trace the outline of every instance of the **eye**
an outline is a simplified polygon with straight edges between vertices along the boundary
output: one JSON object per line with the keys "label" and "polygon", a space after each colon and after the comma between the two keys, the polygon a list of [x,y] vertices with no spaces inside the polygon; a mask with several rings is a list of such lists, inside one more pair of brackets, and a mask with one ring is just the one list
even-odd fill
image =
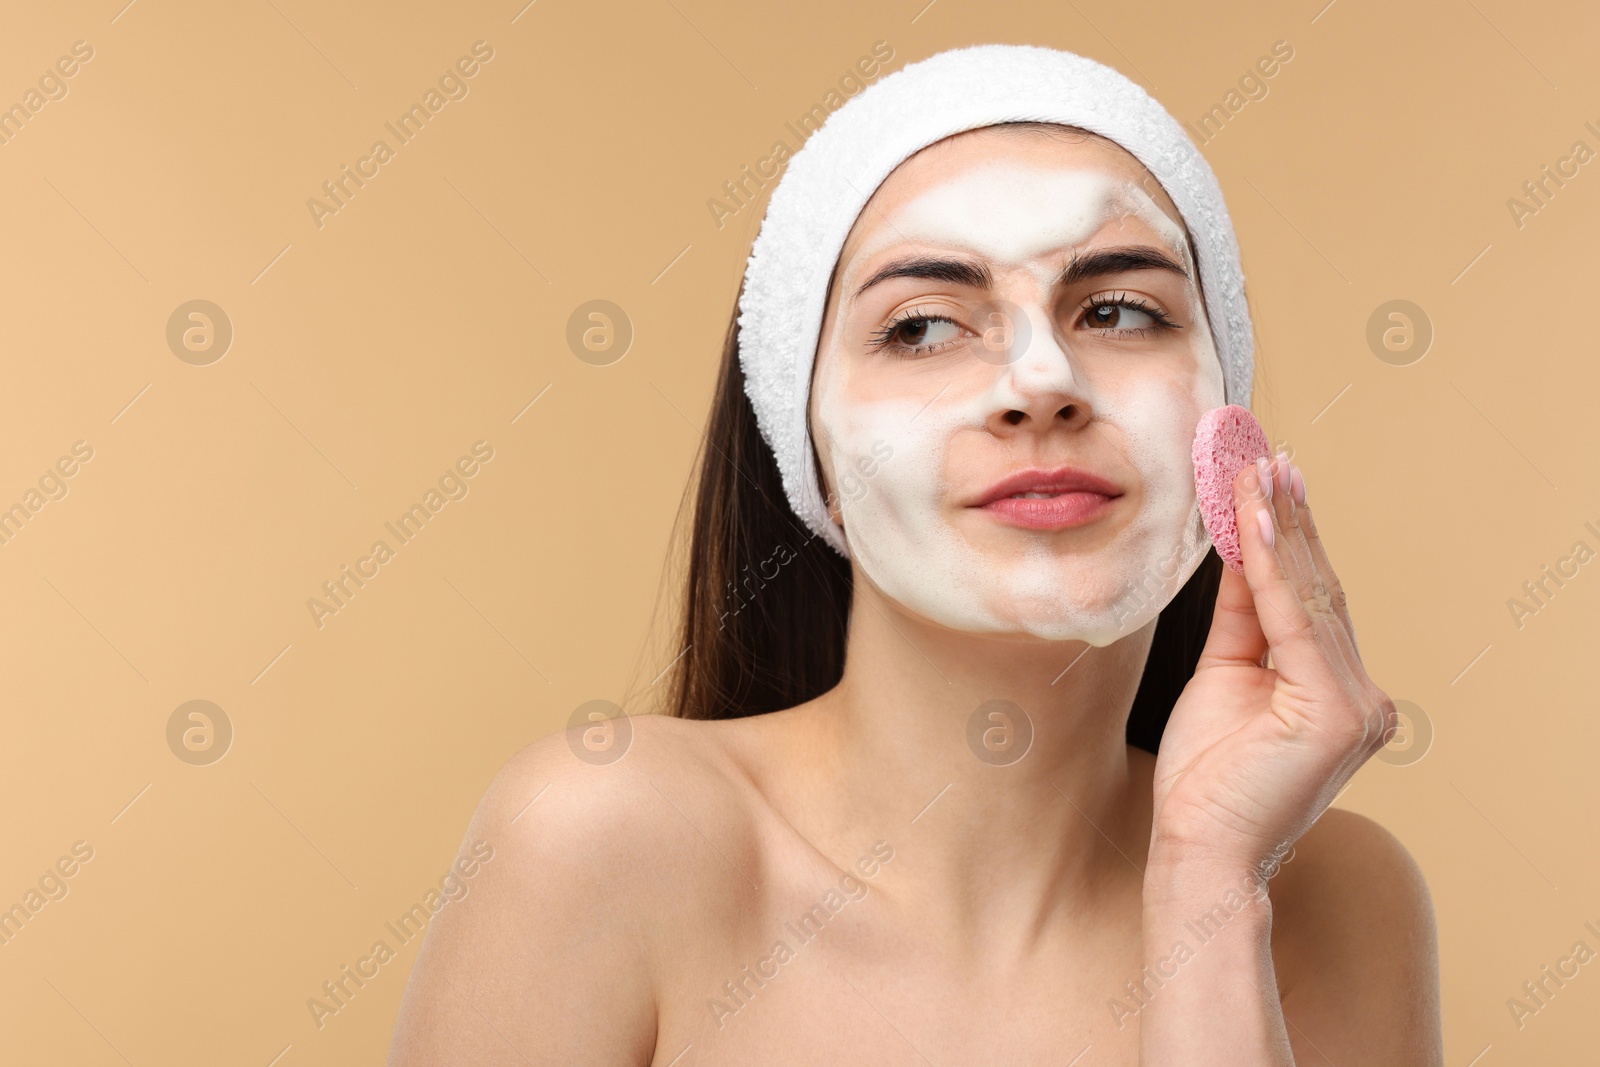
{"label": "eye", "polygon": [[940,317],[919,317],[904,320],[895,328],[895,342],[916,348],[927,348],[936,346],[959,335],[960,330],[952,320]]}
{"label": "eye", "polygon": [[1135,336],[1143,336],[1156,331],[1181,328],[1158,307],[1125,293],[1100,294],[1090,300],[1085,309],[1084,321],[1091,328],[1101,333]]}
{"label": "eye", "polygon": [[1147,328],[1156,321],[1149,312],[1119,304],[1100,304],[1093,306],[1090,310],[1087,321],[1096,327],[1115,328],[1121,327],[1134,328]]}
{"label": "eye", "polygon": [[952,319],[946,316],[914,310],[891,321],[873,335],[872,347],[889,350],[900,355],[911,355],[927,353],[961,339],[966,331]]}

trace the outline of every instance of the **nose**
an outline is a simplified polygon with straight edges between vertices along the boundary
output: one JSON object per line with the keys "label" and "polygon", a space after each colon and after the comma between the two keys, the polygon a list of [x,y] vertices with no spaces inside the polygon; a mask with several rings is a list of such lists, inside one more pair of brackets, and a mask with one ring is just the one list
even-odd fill
{"label": "nose", "polygon": [[1068,346],[1058,338],[1051,316],[1035,305],[1011,305],[1004,314],[1010,313],[1013,345],[1007,354],[1008,360],[999,366],[986,400],[986,419],[991,431],[1001,436],[1029,429],[1040,432],[1059,426],[1080,426],[1090,420],[1094,411],[1089,385]]}

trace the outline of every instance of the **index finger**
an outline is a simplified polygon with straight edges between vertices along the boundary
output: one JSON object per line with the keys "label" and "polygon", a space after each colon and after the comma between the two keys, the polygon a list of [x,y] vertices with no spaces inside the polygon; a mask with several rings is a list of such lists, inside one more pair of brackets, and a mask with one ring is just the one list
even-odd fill
{"label": "index finger", "polygon": [[1360,653],[1351,616],[1348,609],[1346,594],[1326,552],[1324,543],[1317,529],[1311,510],[1307,504],[1298,504],[1297,508],[1303,533],[1314,564],[1328,593],[1333,610],[1344,626],[1359,659]]}

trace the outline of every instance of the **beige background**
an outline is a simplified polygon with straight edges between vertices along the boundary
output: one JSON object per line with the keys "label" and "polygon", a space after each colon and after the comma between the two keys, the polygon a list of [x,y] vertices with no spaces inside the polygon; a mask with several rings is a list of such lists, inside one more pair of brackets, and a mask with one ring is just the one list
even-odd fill
{"label": "beige background", "polygon": [[[1506,602],[1600,526],[1593,301],[1600,165],[1588,164],[1519,228],[1506,202],[1600,126],[1594,5],[1487,0],[1131,5],[924,1],[761,8],[717,0],[336,6],[300,0],[12,5],[0,43],[0,104],[18,101],[79,39],[94,54],[0,151],[5,253],[0,258],[0,507],[17,503],[81,439],[94,454],[0,551],[1,906],[18,902],[77,840],[95,854],[0,952],[0,1017],[10,1063],[327,1065],[380,1061],[416,946],[413,940],[319,1030],[305,1004],[441,879],[481,789],[506,758],[595,698],[642,710],[673,650],[646,638],[672,519],[698,442],[720,344],[760,205],[716,227],[706,201],[757,159],[879,39],[894,47],[893,68],[951,46],[998,40],[1082,51],[1137,78],[1182,121],[1196,121],[1281,39],[1295,54],[1205,147],[1235,217],[1259,336],[1256,409],[1272,437],[1293,447],[1351,597],[1369,670],[1394,697],[1415,703],[1435,733],[1425,759],[1368,764],[1338,802],[1392,827],[1428,872],[1439,917],[1449,1065],[1568,1064],[1593,1059],[1600,964],[1587,966],[1519,1030],[1506,1001],[1600,926],[1594,672],[1600,564],[1589,563],[1518,629]],[[306,604],[481,439],[495,457],[320,630]],[[495,58],[320,229],[306,205],[480,39]],[[568,315],[592,298],[619,303],[637,331],[627,356],[607,367],[580,362],[564,341]],[[165,733],[174,708],[195,698],[215,702],[235,729],[224,759],[201,767],[177,759]],[[216,302],[235,329],[226,356],[204,367],[179,360],[165,339],[173,310],[195,298]],[[1367,319],[1392,298],[1419,304],[1436,332],[1424,359],[1395,367],[1368,348]]]}

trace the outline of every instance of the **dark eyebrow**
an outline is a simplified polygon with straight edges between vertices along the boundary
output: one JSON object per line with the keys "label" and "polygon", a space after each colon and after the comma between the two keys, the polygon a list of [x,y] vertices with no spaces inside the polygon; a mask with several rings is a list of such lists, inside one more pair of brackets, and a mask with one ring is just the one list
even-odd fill
{"label": "dark eyebrow", "polygon": [[1184,267],[1161,250],[1150,246],[1135,245],[1104,248],[1082,255],[1075,250],[1071,261],[1057,281],[1058,285],[1069,287],[1098,276],[1132,271],[1153,269],[1172,272],[1188,280],[1190,274]]}
{"label": "dark eyebrow", "polygon": [[992,284],[992,276],[986,266],[968,261],[927,256],[917,256],[892,262],[874,273],[854,294],[858,299],[866,290],[883,281],[899,277],[932,279],[977,288],[989,288]]}
{"label": "dark eyebrow", "polygon": [[[1153,269],[1172,272],[1188,280],[1190,274],[1182,265],[1157,248],[1137,245],[1104,248],[1085,254],[1075,251],[1072,259],[1057,281],[1058,285],[1069,287],[1102,275]],[[985,265],[971,261],[930,256],[916,256],[891,262],[872,275],[855,293],[856,299],[875,284],[894,278],[924,278],[977,288],[990,288],[993,277]]]}

